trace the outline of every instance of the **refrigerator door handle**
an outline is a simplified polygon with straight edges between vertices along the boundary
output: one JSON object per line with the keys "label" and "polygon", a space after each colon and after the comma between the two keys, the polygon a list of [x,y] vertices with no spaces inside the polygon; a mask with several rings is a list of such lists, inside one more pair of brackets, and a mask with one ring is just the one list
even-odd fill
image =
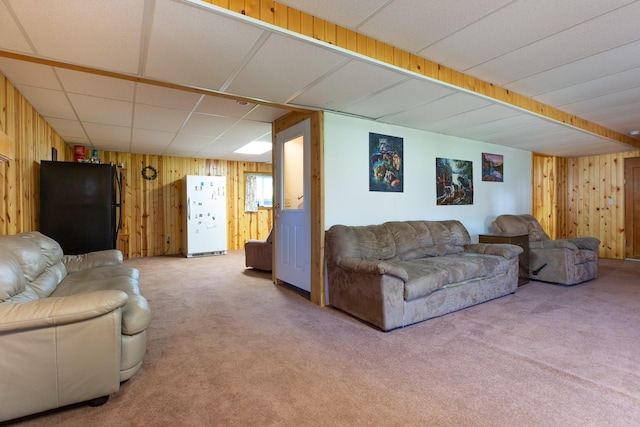
{"label": "refrigerator door handle", "polygon": [[118,198],[116,206],[118,207],[118,222],[116,230],[116,235],[117,237],[117,232],[122,230],[122,176],[120,172],[116,170],[116,179],[118,191]]}
{"label": "refrigerator door handle", "polygon": [[190,217],[190,197],[191,196],[187,197],[187,218],[188,220],[192,219]]}

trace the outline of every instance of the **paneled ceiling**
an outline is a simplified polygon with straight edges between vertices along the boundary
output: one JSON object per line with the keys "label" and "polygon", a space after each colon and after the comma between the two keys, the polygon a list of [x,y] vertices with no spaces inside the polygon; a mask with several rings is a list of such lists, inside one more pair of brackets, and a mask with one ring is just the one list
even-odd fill
{"label": "paneled ceiling", "polygon": [[[323,109],[388,123],[559,156],[579,156],[639,149],[640,139],[629,139],[636,147],[553,120],[493,99],[404,70],[205,3],[186,0],[29,0],[0,0],[0,70],[70,145],[81,144],[100,150],[247,161],[271,161],[270,152],[256,157],[232,152],[250,141],[271,141],[271,122],[293,108]],[[640,128],[640,1],[618,0],[280,0],[284,4],[579,117],[623,135]]]}

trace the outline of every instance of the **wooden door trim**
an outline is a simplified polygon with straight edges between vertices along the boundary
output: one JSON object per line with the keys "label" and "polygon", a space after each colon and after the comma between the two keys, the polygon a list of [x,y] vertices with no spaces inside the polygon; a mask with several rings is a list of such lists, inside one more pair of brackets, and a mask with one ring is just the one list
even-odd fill
{"label": "wooden door trim", "polygon": [[640,168],[640,157],[624,158],[624,174],[625,220],[625,258],[629,258],[634,259],[634,253],[636,248],[634,248],[634,234],[636,230],[634,228],[634,220],[633,169],[636,168]]}

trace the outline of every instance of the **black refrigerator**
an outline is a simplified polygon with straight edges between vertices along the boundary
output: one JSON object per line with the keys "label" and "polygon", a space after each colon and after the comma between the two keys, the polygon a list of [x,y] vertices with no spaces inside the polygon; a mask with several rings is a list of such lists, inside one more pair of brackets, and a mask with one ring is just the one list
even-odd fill
{"label": "black refrigerator", "polygon": [[116,248],[117,235],[121,225],[121,200],[122,194],[121,175],[115,166],[106,164],[80,163],[49,161],[41,161],[40,186],[40,232],[56,240],[61,246],[65,254],[71,255]]}

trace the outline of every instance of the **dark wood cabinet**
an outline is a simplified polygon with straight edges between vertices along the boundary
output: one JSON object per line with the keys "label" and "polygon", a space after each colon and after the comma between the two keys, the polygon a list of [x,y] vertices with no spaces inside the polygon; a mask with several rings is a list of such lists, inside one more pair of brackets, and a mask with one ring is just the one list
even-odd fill
{"label": "dark wood cabinet", "polygon": [[529,238],[528,234],[508,233],[496,233],[492,234],[483,234],[479,235],[479,243],[502,243],[513,244],[521,247],[523,251],[519,256],[519,276],[518,285],[521,286],[529,282]]}

